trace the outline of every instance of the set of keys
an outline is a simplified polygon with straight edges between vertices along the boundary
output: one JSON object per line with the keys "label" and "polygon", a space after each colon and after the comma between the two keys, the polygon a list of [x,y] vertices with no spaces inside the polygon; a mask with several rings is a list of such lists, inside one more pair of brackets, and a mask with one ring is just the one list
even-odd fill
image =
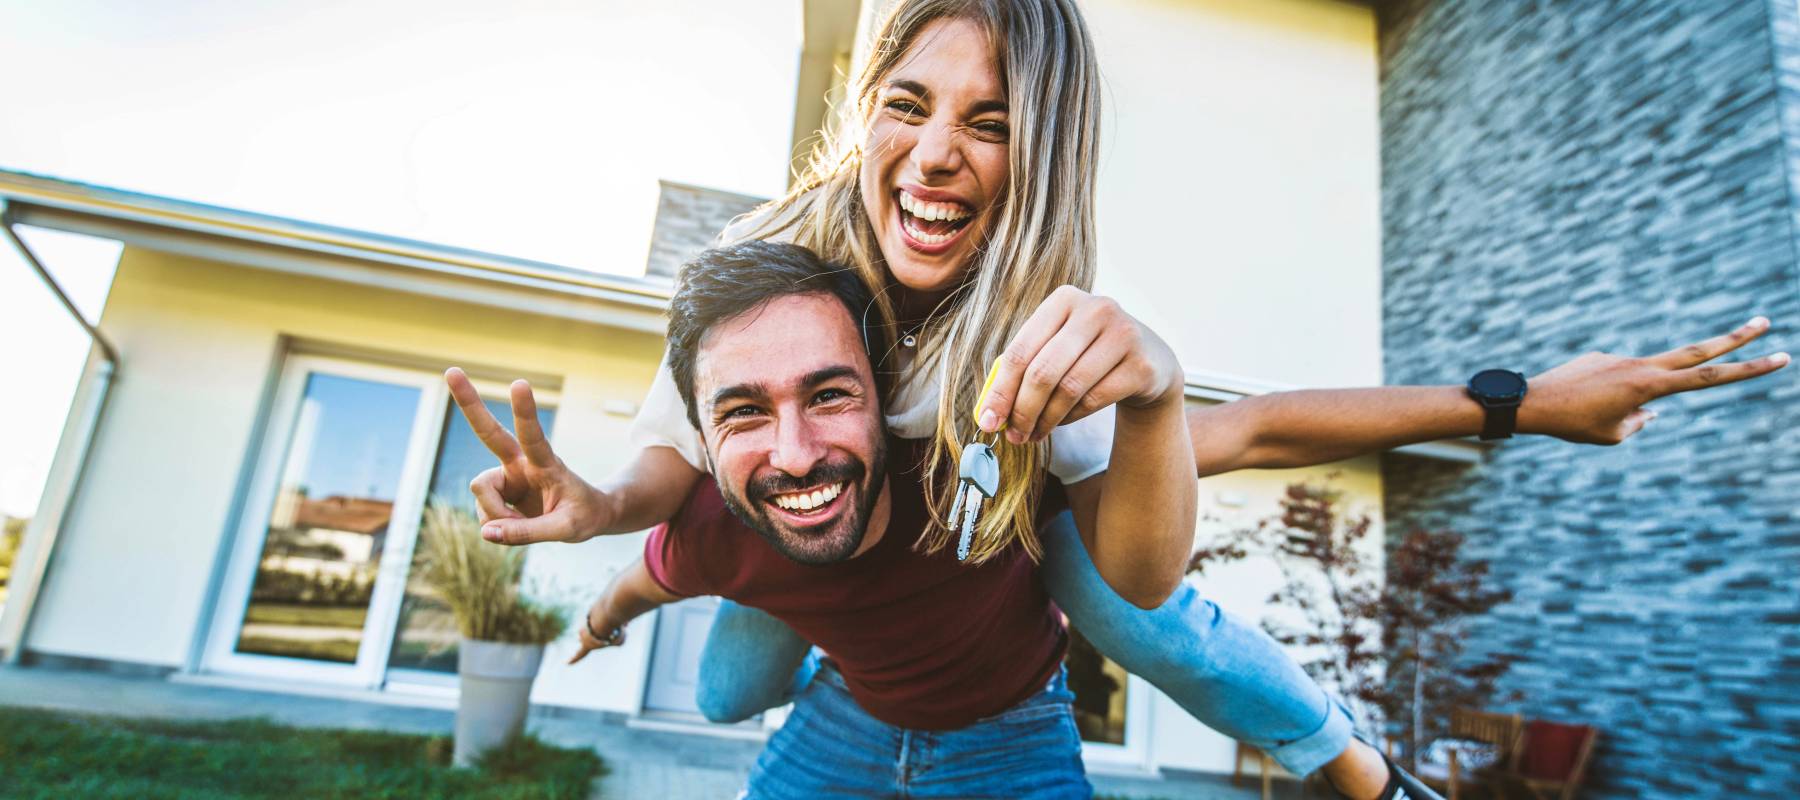
{"label": "set of keys", "polygon": [[[987,501],[998,493],[1000,473],[997,457],[992,447],[978,439],[963,447],[958,459],[958,486],[948,521],[950,528],[956,530],[961,516],[957,555],[958,561],[965,561],[969,554],[981,511]],[[997,374],[1000,361],[996,359],[978,396],[975,416],[977,423],[977,437],[983,436],[979,431],[980,402],[987,394]],[[998,430],[993,435],[998,441]]]}

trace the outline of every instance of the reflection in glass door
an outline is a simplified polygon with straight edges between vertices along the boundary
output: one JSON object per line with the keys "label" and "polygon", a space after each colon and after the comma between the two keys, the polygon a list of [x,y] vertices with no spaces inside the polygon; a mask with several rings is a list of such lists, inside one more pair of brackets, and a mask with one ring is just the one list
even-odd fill
{"label": "reflection in glass door", "polygon": [[265,535],[235,647],[235,652],[353,664],[357,659],[406,457],[408,440],[420,395],[420,389],[317,372],[308,376],[280,481],[264,530]]}
{"label": "reflection in glass door", "polygon": [[[417,575],[424,548],[415,548],[388,663],[389,669],[453,675],[457,669],[457,631],[448,605],[429,588],[410,576]],[[462,509],[473,518],[476,512],[468,484],[482,471],[496,465],[496,459],[478,439],[454,403],[446,403],[429,491],[429,499]],[[555,410],[542,390],[537,391],[539,423],[548,437],[553,433]],[[512,413],[508,401],[483,398],[490,413],[511,433]],[[400,676],[409,682],[430,682],[429,675],[411,674]],[[487,395],[500,394],[502,388],[477,385]]]}
{"label": "reflection in glass door", "polygon": [[[455,409],[439,374],[312,356],[294,356],[285,369],[209,636],[203,667],[212,671],[376,687],[387,681],[390,668],[406,674],[405,683],[432,685],[442,673],[455,671],[457,633],[444,603],[408,581],[427,498],[433,495],[473,511],[468,482],[495,462]],[[541,424],[549,431],[556,394],[539,390]],[[506,386],[476,382],[485,397],[505,397]],[[506,401],[488,400],[489,407],[500,420],[511,420]]]}

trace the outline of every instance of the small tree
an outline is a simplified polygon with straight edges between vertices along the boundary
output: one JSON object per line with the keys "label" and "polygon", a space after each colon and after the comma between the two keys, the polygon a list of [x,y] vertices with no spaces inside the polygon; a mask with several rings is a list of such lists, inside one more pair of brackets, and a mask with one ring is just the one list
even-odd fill
{"label": "small tree", "polygon": [[1512,598],[1511,591],[1487,587],[1488,562],[1461,559],[1464,537],[1454,531],[1418,531],[1408,534],[1388,556],[1386,589],[1382,594],[1379,609],[1383,648],[1388,655],[1388,679],[1381,691],[1369,695],[1408,746],[1408,755],[1415,760],[1426,742],[1441,736],[1451,708],[1484,706],[1492,700],[1498,679],[1510,668],[1515,658],[1507,653],[1476,660],[1464,658],[1467,621]]}
{"label": "small tree", "polygon": [[1253,528],[1231,531],[1215,545],[1198,550],[1190,560],[1189,572],[1201,573],[1208,564],[1237,561],[1255,554],[1274,558],[1285,580],[1269,602],[1299,612],[1300,625],[1265,619],[1262,627],[1284,645],[1301,647],[1315,656],[1302,664],[1309,674],[1344,697],[1368,732],[1383,728],[1406,744],[1408,753],[1415,756],[1422,741],[1437,733],[1452,707],[1485,705],[1511,660],[1497,657],[1470,664],[1461,658],[1464,621],[1510,598],[1510,593],[1486,588],[1488,564],[1461,560],[1462,535],[1451,532],[1417,532],[1403,539],[1387,559],[1385,578],[1358,546],[1374,527],[1367,514],[1351,516],[1340,512],[1341,494],[1326,484],[1295,483],[1287,486],[1278,515],[1259,521]]}

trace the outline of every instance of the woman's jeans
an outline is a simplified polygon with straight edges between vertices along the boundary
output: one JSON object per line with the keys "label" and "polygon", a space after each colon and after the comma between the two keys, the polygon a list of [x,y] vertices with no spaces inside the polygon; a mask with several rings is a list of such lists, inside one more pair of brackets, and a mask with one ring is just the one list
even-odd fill
{"label": "woman's jeans", "polygon": [[772,735],[751,771],[746,800],[804,800],[849,797],[963,798],[982,797],[1057,800],[1093,797],[1081,757],[1081,744],[1063,671],[1059,671],[1041,691],[1005,711],[953,731],[919,731],[892,726],[871,716],[854,701],[836,670],[828,664],[816,670],[783,727]]}
{"label": "woman's jeans", "polygon": [[[1039,569],[1048,592],[1077,628],[1100,652],[1157,687],[1199,721],[1226,736],[1257,746],[1294,774],[1310,774],[1346,749],[1354,732],[1350,716],[1265,632],[1225,613],[1185,581],[1160,608],[1145,611],[1123,600],[1105,583],[1092,562],[1067,511],[1040,529],[1045,554]],[[781,622],[760,611],[724,601],[714,622],[703,653],[697,700],[702,713],[713,721],[736,722],[790,701],[810,685],[818,666],[809,644]]]}

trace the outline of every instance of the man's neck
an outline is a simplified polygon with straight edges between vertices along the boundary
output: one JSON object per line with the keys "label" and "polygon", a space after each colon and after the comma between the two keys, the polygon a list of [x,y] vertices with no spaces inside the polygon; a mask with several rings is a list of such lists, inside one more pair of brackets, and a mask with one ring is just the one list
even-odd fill
{"label": "man's neck", "polygon": [[859,557],[879,543],[885,534],[891,518],[891,503],[892,493],[889,487],[889,482],[884,478],[880,485],[880,492],[870,514],[862,541],[857,550],[851,554],[850,558]]}

